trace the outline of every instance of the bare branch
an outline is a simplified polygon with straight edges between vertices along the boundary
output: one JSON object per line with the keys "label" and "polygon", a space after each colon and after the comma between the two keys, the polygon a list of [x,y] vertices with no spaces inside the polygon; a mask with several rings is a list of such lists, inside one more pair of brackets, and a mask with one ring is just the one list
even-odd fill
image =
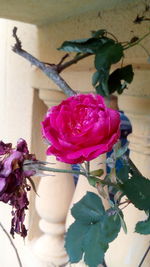
{"label": "bare branch", "polygon": [[13,47],[17,49],[22,49],[22,45],[20,40],[19,39],[17,35],[17,27],[14,27],[13,30],[13,37],[15,38],[16,42],[15,46]]}
{"label": "bare branch", "polygon": [[26,51],[22,49],[22,45],[17,35],[17,29],[18,28],[14,27],[13,32],[13,37],[15,38],[16,42],[12,49],[14,52],[28,60],[31,64],[36,66],[37,67],[57,85],[67,96],[71,96],[76,94],[76,93],[66,82],[59,74],[57,70],[57,65],[49,65],[40,61],[36,58]]}

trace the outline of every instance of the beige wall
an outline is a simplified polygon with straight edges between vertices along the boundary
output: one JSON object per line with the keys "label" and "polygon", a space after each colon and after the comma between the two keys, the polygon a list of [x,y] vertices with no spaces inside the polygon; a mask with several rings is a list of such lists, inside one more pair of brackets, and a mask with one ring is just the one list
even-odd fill
{"label": "beige wall", "polygon": [[[18,138],[22,137],[27,140],[30,149],[31,145],[32,115],[33,91],[31,84],[31,74],[32,68],[30,64],[11,51],[11,46],[13,45],[14,41],[12,37],[12,30],[15,25],[19,28],[18,33],[20,38],[24,40],[24,47],[32,53],[36,54],[37,48],[36,46],[37,42],[37,34],[36,27],[28,24],[19,23],[14,21],[9,21],[2,19],[0,19],[0,89],[0,139],[6,142],[11,142],[15,145]],[[15,254],[9,242],[5,236],[0,228],[0,237],[1,258],[0,267],[9,267],[13,266],[17,267],[18,265]],[[7,205],[3,203],[0,203],[0,221],[6,228],[9,232],[10,225],[11,215],[10,217],[11,208]],[[18,248],[20,248],[20,254],[23,250],[22,247],[24,247],[24,242],[22,238],[16,236],[15,243],[19,245]]]}
{"label": "beige wall", "polygon": [[30,146],[32,112],[33,90],[31,87],[30,82],[32,67],[29,63],[14,53],[12,52],[11,48],[14,42],[12,35],[12,30],[14,26],[18,26],[18,34],[23,41],[23,44],[26,49],[32,53],[36,54],[37,49],[36,44],[37,44],[36,39],[36,27],[28,24],[19,23],[14,21],[9,21],[0,19],[0,34],[1,38],[0,45],[0,73],[1,77],[0,82],[0,92],[1,96],[0,101],[0,119],[2,127],[1,132],[1,138],[5,141],[13,142],[15,144],[17,139],[20,137],[25,138],[28,142]]}

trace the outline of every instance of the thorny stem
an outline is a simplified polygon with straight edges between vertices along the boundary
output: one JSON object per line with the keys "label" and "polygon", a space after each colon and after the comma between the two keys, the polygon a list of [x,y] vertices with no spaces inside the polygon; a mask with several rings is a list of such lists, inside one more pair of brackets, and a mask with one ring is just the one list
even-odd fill
{"label": "thorny stem", "polygon": [[22,265],[20,257],[16,247],[15,246],[10,236],[2,224],[0,222],[0,226],[3,231],[9,240],[14,250],[15,251],[19,266],[22,267],[24,266]]}
{"label": "thorny stem", "polygon": [[21,41],[19,39],[17,35],[17,27],[14,27],[13,32],[13,37],[15,38],[16,42],[12,49],[14,52],[28,60],[32,65],[34,65],[44,72],[44,74],[50,78],[67,96],[72,96],[76,94],[76,93],[66,82],[59,74],[57,70],[57,66],[55,65],[49,65],[44,63],[40,61],[36,58],[26,51],[22,49]]}
{"label": "thorny stem", "polygon": [[147,255],[150,250],[150,246],[149,246],[144,255],[139,265],[137,266],[140,267],[141,267]]}
{"label": "thorny stem", "polygon": [[87,177],[90,175],[90,162],[88,161],[86,161],[85,164],[86,173]]}
{"label": "thorny stem", "polygon": [[58,169],[46,167],[44,166],[45,167],[39,166],[38,169],[39,170],[53,172],[67,173],[76,174],[80,174],[86,176],[86,173],[81,171],[69,170],[62,169]]}

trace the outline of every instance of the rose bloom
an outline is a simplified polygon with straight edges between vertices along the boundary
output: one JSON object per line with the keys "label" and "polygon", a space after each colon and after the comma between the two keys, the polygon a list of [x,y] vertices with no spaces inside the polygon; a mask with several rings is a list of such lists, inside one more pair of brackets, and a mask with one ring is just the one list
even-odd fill
{"label": "rose bloom", "polygon": [[85,95],[81,94],[78,94],[63,101],[57,106],[55,106],[49,109],[43,122],[42,123],[42,131],[43,137],[47,140],[50,145],[47,150],[47,155],[55,155],[58,160],[63,162],[72,164],[81,163],[85,161],[89,161],[93,159],[106,152],[110,151],[119,138],[120,134],[120,116],[118,112],[109,108],[107,108],[102,97],[99,95],[89,94]]}

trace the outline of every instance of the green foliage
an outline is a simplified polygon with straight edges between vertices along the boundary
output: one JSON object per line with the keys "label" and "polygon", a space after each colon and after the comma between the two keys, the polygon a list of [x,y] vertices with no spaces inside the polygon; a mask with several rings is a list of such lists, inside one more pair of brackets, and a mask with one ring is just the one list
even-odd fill
{"label": "green foliage", "polygon": [[70,227],[66,235],[65,242],[65,246],[71,263],[75,263],[81,260],[84,251],[83,244],[84,237],[85,237],[90,228],[90,224],[83,224],[83,223],[79,221],[75,221]]}
{"label": "green foliage", "polygon": [[[119,43],[112,39],[107,37],[107,31],[103,29],[99,29],[101,30],[91,32],[93,37],[84,39],[68,41],[66,41],[57,49],[62,50],[68,52],[75,52],[77,53],[76,58],[80,55],[85,54],[91,54],[95,55],[95,67],[98,71],[94,73],[92,80],[92,83],[95,88],[97,93],[102,95],[105,96],[109,96],[112,92],[117,91],[121,94],[122,86],[120,89],[119,84],[115,90],[116,83],[116,79],[118,84],[121,79],[120,76],[125,76],[127,75],[127,70],[120,70],[119,75],[118,72],[110,77],[109,76],[110,69],[112,64],[114,64],[120,61],[120,60],[123,56],[123,46]],[[112,85],[110,87],[111,80],[113,81]],[[131,71],[130,74],[131,76]]]}
{"label": "green foliage", "polygon": [[91,186],[96,187],[96,184],[100,182],[100,179],[94,176],[90,175],[88,178],[88,181]]}
{"label": "green foliage", "polygon": [[98,50],[95,55],[95,68],[96,68],[98,72],[97,76],[95,73],[97,79],[92,78],[94,79],[95,86],[98,82],[98,85],[96,86],[96,90],[98,94],[100,94],[104,96],[109,96],[110,92],[108,81],[109,81],[109,74],[111,65],[118,62],[122,58],[123,54],[123,49],[121,45],[110,39],[109,38],[107,43],[106,43],[99,49]]}
{"label": "green foliage", "polygon": [[121,94],[127,86],[127,84],[132,82],[134,73],[133,72],[132,65],[127,65],[127,66],[120,68],[116,69],[115,71],[110,74],[108,82],[109,90],[110,94],[114,93],[116,91],[119,93],[117,94]]}
{"label": "green foliage", "polygon": [[101,73],[98,71],[97,71],[93,74],[92,79],[92,85],[95,86],[96,86],[96,85],[100,80],[101,82]]}
{"label": "green foliage", "polygon": [[131,170],[129,165],[124,161],[123,160],[123,164],[122,167],[118,170],[116,174],[117,174],[118,179],[123,182],[126,182],[128,180],[130,171]]}
{"label": "green foliage", "polygon": [[118,212],[118,215],[120,219],[121,224],[121,228],[122,227],[125,234],[127,234],[127,228],[126,224],[124,220],[123,214],[120,212]]}
{"label": "green foliage", "polygon": [[104,170],[102,169],[98,169],[96,170],[92,171],[91,170],[90,175],[101,177],[104,173]]}
{"label": "green foliage", "polygon": [[[101,216],[105,213],[105,212],[101,199],[95,194],[91,192],[88,192],[79,202],[74,205],[71,211],[71,212],[73,216],[76,220],[80,220],[83,223],[95,223],[99,221]],[[94,205],[94,209],[93,207]]]}
{"label": "green foliage", "polygon": [[89,229],[83,240],[83,244],[84,258],[85,263],[90,267],[96,267],[103,262],[104,256],[104,254],[108,248],[108,243],[105,242],[103,233],[101,231],[101,224],[100,222],[96,224],[92,224]]}
{"label": "green foliage", "polygon": [[91,33],[92,37],[96,38],[103,37],[107,32],[105,29],[101,29],[97,31],[92,31]]}
{"label": "green foliage", "polygon": [[99,71],[101,71],[101,69],[109,69],[111,65],[117,63],[122,58],[123,54],[123,48],[120,43],[115,43],[114,41],[110,39],[101,47],[97,50],[95,58],[95,68]]}
{"label": "green foliage", "polygon": [[136,232],[144,235],[150,234],[150,215],[149,218],[147,220],[138,222],[136,225],[135,230]]}
{"label": "green foliage", "polygon": [[99,77],[100,77],[97,83],[99,84],[96,86],[95,87],[97,94],[99,94],[105,97],[105,96],[108,97],[110,95],[109,90],[108,84],[109,74],[110,69],[108,68],[103,68],[105,69],[101,69],[99,72]]}
{"label": "green foliage", "polygon": [[148,210],[150,207],[150,180],[149,180],[142,176],[138,174],[133,172],[132,177],[125,182],[121,185],[120,186],[123,192],[128,198],[135,206],[137,208],[141,210]]}
{"label": "green foliage", "polygon": [[86,53],[90,53],[92,54],[96,53],[96,51],[102,47],[103,47],[104,44],[107,43],[108,39],[107,37],[103,37],[99,38],[90,38],[82,39],[78,40],[66,41],[62,44],[58,50],[62,50],[68,52]]}
{"label": "green foliage", "polygon": [[[108,96],[113,93],[116,92],[121,95],[126,87],[127,89],[127,84],[131,83],[133,79],[134,74],[132,69],[132,65],[123,66],[124,51],[131,47],[135,46],[148,36],[150,32],[146,33],[145,35],[140,38],[135,36],[134,40],[136,38],[133,43],[133,38],[126,43],[119,42],[115,36],[104,29],[99,30],[91,32],[91,38],[80,39],[78,40],[65,41],[58,49],[68,52],[73,52],[77,53],[74,58],[76,63],[80,60],[90,55],[94,55],[94,60],[96,71],[93,75],[92,79],[92,83],[96,90],[97,94],[101,94],[103,96]],[[117,63],[122,59],[121,67],[116,69],[111,74],[111,66],[116,63]],[[107,37],[110,36],[111,38]]]}
{"label": "green foliage", "polygon": [[105,215],[100,223],[101,225],[101,230],[103,234],[105,242],[109,243],[113,241],[117,236],[120,230],[121,226],[120,219],[118,215],[118,214],[115,209],[111,208],[112,209],[107,210],[105,214]]}
{"label": "green foliage", "polygon": [[96,267],[103,262],[104,254],[108,248],[108,243],[113,241],[117,236],[121,226],[120,220],[115,210],[111,209],[105,212],[101,199],[97,195],[91,192],[87,192],[87,194],[77,203],[76,203],[72,209],[72,214],[76,220],[70,227],[67,233],[66,238],[66,244],[65,246],[70,259],[71,263],[74,263],[80,261],[84,255],[84,260],[86,264],[90,267]]}

